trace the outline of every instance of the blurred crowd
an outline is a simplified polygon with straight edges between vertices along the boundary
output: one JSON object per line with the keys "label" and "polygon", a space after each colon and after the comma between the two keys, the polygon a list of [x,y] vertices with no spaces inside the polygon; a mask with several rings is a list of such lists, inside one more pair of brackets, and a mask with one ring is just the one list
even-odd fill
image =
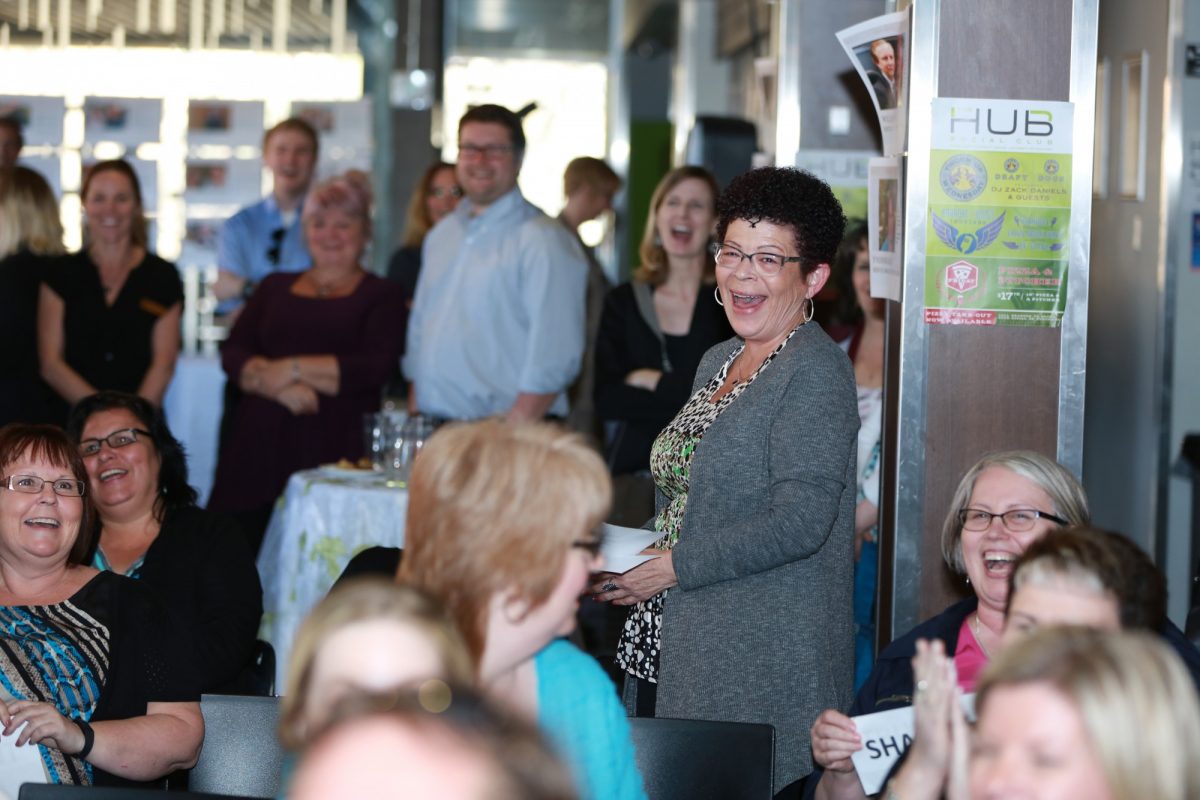
{"label": "blurred crowd", "polygon": [[[630,716],[757,723],[774,727],[774,796],[833,798],[1093,798],[1175,800],[1200,797],[1200,651],[1167,619],[1164,575],[1128,537],[1092,527],[1085,492],[1074,475],[1045,454],[1016,450],[983,454],[960,481],[942,527],[942,552],[964,598],[876,652],[885,303],[871,296],[866,224],[847,220],[831,187],[801,169],[763,167],[721,185],[700,165],[669,170],[653,190],[632,277],[614,285],[578,231],[609,212],[624,182],[603,160],[582,156],[566,166],[562,214],[549,218],[517,186],[527,145],[520,116],[498,105],[480,105],[458,121],[458,163],[433,163],[417,182],[386,277],[364,267],[375,219],[369,175],[354,170],[316,182],[318,133],[300,118],[266,130],[262,154],[273,188],[222,226],[214,294],[229,330],[220,355],[226,377],[215,484],[203,509],[189,481],[186,455],[161,408],[179,356],[183,286],[175,266],[152,253],[138,177],[123,159],[92,164],[83,179],[84,246],[65,253],[58,201],[42,176],[19,163],[20,125],[0,119],[0,737],[37,750],[48,783],[150,786],[193,767],[205,744],[200,694],[269,694],[272,673],[258,637],[264,602],[255,560],[275,504],[292,473],[363,455],[362,420],[391,396],[438,427],[411,468],[403,548],[362,553],[303,624],[287,664],[288,694],[280,700],[281,794],[291,797],[646,798],[646,784],[630,732]],[[854,763],[867,745],[856,718],[909,708],[911,744],[880,787],[868,785]],[[653,532],[644,563],[619,573],[603,560],[606,523]]]}

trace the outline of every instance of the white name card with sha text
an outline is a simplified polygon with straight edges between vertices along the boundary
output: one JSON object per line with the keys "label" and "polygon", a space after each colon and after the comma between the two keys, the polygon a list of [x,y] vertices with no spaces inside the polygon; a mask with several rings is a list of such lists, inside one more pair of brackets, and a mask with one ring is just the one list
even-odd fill
{"label": "white name card with sha text", "polygon": [[[853,717],[858,732],[864,743],[864,747],[852,755],[852,760],[864,790],[868,796],[877,794],[882,791],[884,784],[894,765],[912,743],[914,735],[914,711],[912,705],[900,708]],[[974,720],[974,704],[975,696],[971,694],[963,697],[962,703],[964,712],[969,720]]]}

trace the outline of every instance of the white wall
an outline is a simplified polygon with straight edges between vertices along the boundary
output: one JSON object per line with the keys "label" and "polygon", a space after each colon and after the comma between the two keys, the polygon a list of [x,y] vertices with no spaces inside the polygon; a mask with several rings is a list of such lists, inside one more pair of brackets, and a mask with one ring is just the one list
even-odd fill
{"label": "white wall", "polygon": [[[1184,432],[1200,428],[1200,319],[1189,313],[1200,301],[1200,272],[1191,271],[1191,212],[1200,210],[1200,193],[1194,184],[1181,198],[1175,190],[1181,147],[1171,136],[1171,90],[1178,93],[1187,121],[1200,122],[1200,81],[1167,80],[1182,64],[1168,64],[1171,5],[1200,7],[1200,0],[1142,0],[1138,3],[1100,3],[1099,58],[1109,62],[1107,196],[1093,202],[1084,455],[1084,478],[1096,525],[1126,533],[1153,556],[1169,578],[1171,617],[1183,625],[1190,588],[1190,481],[1168,476]],[[1145,187],[1141,198],[1122,196],[1119,185],[1122,125],[1122,62],[1145,51],[1148,57]],[[1182,198],[1177,217],[1169,213]]]}

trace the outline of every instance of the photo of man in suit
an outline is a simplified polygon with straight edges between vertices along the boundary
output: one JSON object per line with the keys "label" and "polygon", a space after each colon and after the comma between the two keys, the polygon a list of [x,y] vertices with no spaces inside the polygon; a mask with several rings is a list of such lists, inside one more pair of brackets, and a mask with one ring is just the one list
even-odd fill
{"label": "photo of man in suit", "polygon": [[873,68],[867,71],[867,77],[874,92],[880,109],[890,109],[896,107],[896,53],[893,45],[888,39],[877,39],[871,42],[869,50]]}

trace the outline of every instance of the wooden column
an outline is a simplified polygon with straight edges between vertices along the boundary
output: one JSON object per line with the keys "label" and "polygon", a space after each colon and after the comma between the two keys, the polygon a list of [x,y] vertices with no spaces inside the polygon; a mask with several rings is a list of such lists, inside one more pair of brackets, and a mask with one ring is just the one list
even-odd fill
{"label": "wooden column", "polygon": [[[945,608],[965,590],[964,582],[943,566],[940,545],[942,524],[960,476],[982,455],[993,450],[1024,448],[1055,457],[1078,473],[1082,444],[1082,349],[1086,343],[1087,230],[1090,220],[1091,133],[1093,125],[1096,0],[915,0],[913,11],[904,302],[889,309],[889,409],[885,428],[883,593],[880,637],[886,641]],[[928,198],[930,101],[934,97],[1074,101],[1073,188],[1086,184],[1082,209],[1079,191],[1072,191],[1071,259],[1066,313],[1063,328],[979,327],[923,323],[925,207]]]}

